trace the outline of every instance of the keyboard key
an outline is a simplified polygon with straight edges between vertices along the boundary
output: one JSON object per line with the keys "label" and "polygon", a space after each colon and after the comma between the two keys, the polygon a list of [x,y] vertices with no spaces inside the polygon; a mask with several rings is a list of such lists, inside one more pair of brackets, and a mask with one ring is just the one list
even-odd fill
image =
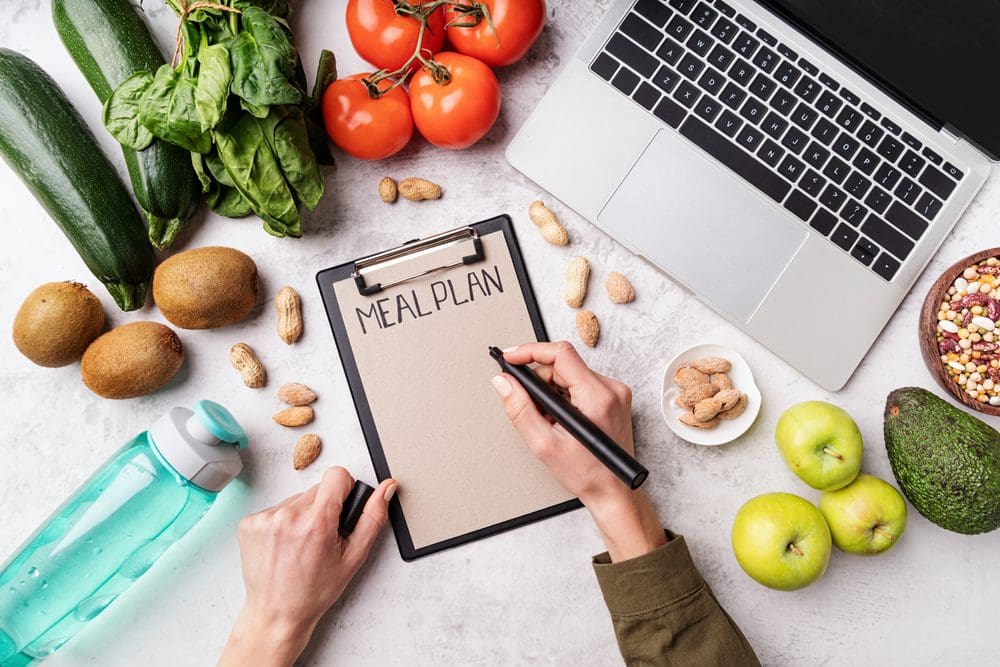
{"label": "keyboard key", "polygon": [[668,37],[659,48],[656,53],[661,59],[671,65],[675,65],[684,54],[685,50],[681,45]]}
{"label": "keyboard key", "polygon": [[725,110],[714,125],[728,137],[734,137],[737,132],[743,124],[743,121],[735,114],[731,111]]}
{"label": "keyboard key", "polygon": [[729,70],[728,75],[738,83],[742,85],[746,85],[754,75],[755,71],[751,65],[742,59],[738,59]]}
{"label": "keyboard key", "polygon": [[850,199],[841,210],[839,214],[841,218],[853,226],[858,227],[863,221],[868,212],[856,199]]}
{"label": "keyboard key", "polygon": [[838,184],[842,183],[850,173],[850,169],[848,165],[837,157],[832,157],[827,165],[823,170],[823,174]]}
{"label": "keyboard key", "polygon": [[724,89],[720,96],[721,101],[732,109],[737,109],[742,102],[746,98],[747,93],[733,83],[728,83]]}
{"label": "keyboard key", "polygon": [[913,242],[893,227],[873,214],[870,214],[861,228],[862,232],[877,244],[900,260],[905,260],[915,246]]}
{"label": "keyboard key", "polygon": [[810,222],[810,226],[827,237],[837,224],[837,219],[834,215],[822,208],[820,208],[813,217]]}
{"label": "keyboard key", "polygon": [[889,132],[894,135],[898,135],[902,132],[901,128],[887,117],[883,117],[880,122],[881,126]]}
{"label": "keyboard key", "polygon": [[784,159],[777,170],[784,176],[793,182],[797,180],[805,167],[804,163],[800,161],[791,155],[786,155]]}
{"label": "keyboard key", "polygon": [[842,101],[831,93],[829,91],[822,93],[816,102],[816,108],[829,117],[834,117],[841,107],[843,103]]}
{"label": "keyboard key", "polygon": [[608,43],[607,50],[613,55],[644,76],[650,76],[657,70],[658,64],[657,59],[630,40],[620,34],[615,34]]}
{"label": "keyboard key", "polygon": [[836,122],[842,127],[852,133],[863,121],[863,116],[857,111],[851,108],[845,107],[837,117]]}
{"label": "keyboard key", "polygon": [[797,190],[792,192],[784,203],[784,207],[793,213],[803,221],[808,221],[810,217],[817,208],[817,204],[812,200],[800,191]]}
{"label": "keyboard key", "polygon": [[686,111],[675,102],[668,97],[663,97],[657,105],[653,112],[655,116],[659,118],[671,127],[677,128],[686,115]]}
{"label": "keyboard key", "polygon": [[778,43],[776,38],[762,28],[759,28],[756,33],[760,40],[766,44],[770,46],[774,46]]}
{"label": "keyboard key", "polygon": [[855,167],[866,175],[871,175],[880,161],[877,155],[866,148],[862,148],[857,154],[852,162]]}
{"label": "keyboard key", "polygon": [[[819,79],[822,84],[831,90],[835,92],[840,88],[840,84],[831,77],[825,73],[819,74]],[[849,93],[845,88],[845,92]]]}
{"label": "keyboard key", "polygon": [[721,70],[725,70],[735,58],[735,54],[721,44],[717,44],[707,58],[708,62]]}
{"label": "keyboard key", "polygon": [[791,117],[792,121],[804,130],[808,130],[811,126],[818,116],[817,112],[803,103],[799,103]]}
{"label": "keyboard key", "polygon": [[732,22],[724,18],[720,18],[711,29],[711,34],[720,41],[727,44],[732,40],[739,31],[738,27]]}
{"label": "keyboard key", "polygon": [[779,115],[772,111],[767,114],[764,121],[761,126],[765,133],[775,139],[780,138],[785,130],[788,126],[788,122]]}
{"label": "keyboard key", "polygon": [[660,98],[660,91],[649,83],[643,82],[633,94],[631,98],[648,110],[652,110]]}
{"label": "keyboard key", "polygon": [[695,117],[688,117],[681,126],[681,134],[703,149],[754,186],[776,201],[783,201],[791,187],[788,183],[753,157],[745,153],[724,137]]}
{"label": "keyboard key", "polygon": [[851,251],[851,256],[853,257],[865,266],[869,266],[874,259],[875,254],[869,250],[873,249],[877,252],[878,248],[865,239],[860,239]]}
{"label": "keyboard key", "polygon": [[900,171],[887,164],[883,163],[876,171],[874,175],[874,180],[885,189],[889,190],[893,188],[901,176]]}
{"label": "keyboard key", "polygon": [[[850,104],[856,106],[860,103],[860,98],[852,92],[845,88],[840,91],[840,96]],[[821,78],[822,81],[822,75]]]}
{"label": "keyboard key", "polygon": [[802,77],[794,87],[796,95],[808,102],[812,102],[819,94],[821,90],[820,85],[813,79],[809,77]]}
{"label": "keyboard key", "polygon": [[865,121],[865,122],[861,128],[857,133],[858,138],[864,143],[871,147],[875,147],[884,135],[884,131],[882,130],[871,121]]}
{"label": "keyboard key", "polygon": [[944,166],[944,170],[946,174],[953,178],[960,181],[964,174],[964,172],[953,164],[949,162],[945,162]]}
{"label": "keyboard key", "polygon": [[781,140],[782,145],[795,154],[799,154],[808,143],[808,136],[795,127],[791,127]]}
{"label": "keyboard key", "polygon": [[695,114],[702,118],[709,123],[715,120],[721,110],[721,103],[706,95],[702,97],[700,101],[696,105],[694,109]]}
{"label": "keyboard key", "polygon": [[826,185],[827,181],[818,173],[810,169],[804,175],[800,181],[799,184],[802,189],[813,197],[817,197]]}
{"label": "keyboard key", "polygon": [[812,129],[811,134],[815,139],[825,145],[829,146],[839,132],[835,125],[825,118],[821,118]]}
{"label": "keyboard key", "polygon": [[619,30],[651,52],[655,51],[663,38],[663,32],[654,27],[635,13],[631,13],[626,17]]}
{"label": "keyboard key", "polygon": [[606,53],[601,52],[591,65],[591,70],[606,80],[610,81],[620,65],[616,60]]}
{"label": "keyboard key", "polygon": [[884,252],[877,259],[872,267],[876,273],[887,281],[891,281],[894,276],[900,267],[900,263]]}
{"label": "keyboard key", "polygon": [[700,2],[690,16],[693,21],[700,26],[707,29],[715,20],[718,16],[718,12],[705,4],[704,2]]}
{"label": "keyboard key", "polygon": [[846,251],[850,250],[858,238],[858,234],[855,230],[843,223],[840,223],[831,237],[834,243]]}
{"label": "keyboard key", "polygon": [[777,88],[777,84],[763,73],[759,73],[748,87],[749,91],[762,100],[766,101],[773,91]]}
{"label": "keyboard key", "polygon": [[844,192],[832,184],[829,184],[824,190],[819,199],[826,207],[835,212],[844,204],[846,197]]}
{"label": "keyboard key", "polygon": [[865,203],[879,214],[883,213],[892,201],[891,195],[887,192],[876,186],[871,191],[865,199]]}
{"label": "keyboard key", "polygon": [[694,81],[705,67],[705,64],[694,55],[689,53],[683,57],[677,68],[682,75]]}
{"label": "keyboard key", "polygon": [[735,9],[733,8],[722,0],[715,0],[714,4],[717,9],[723,14],[730,17],[734,17],[736,13]]}
{"label": "keyboard key", "polygon": [[947,199],[956,187],[956,183],[943,172],[933,166],[928,166],[922,173],[919,178],[919,182],[942,199]]}
{"label": "keyboard key", "polygon": [[804,155],[804,159],[813,166],[818,169],[822,168],[830,154],[830,152],[815,142],[810,142],[810,143]]}
{"label": "keyboard key", "polygon": [[733,49],[739,54],[745,58],[750,58],[760,45],[759,41],[755,39],[747,33],[741,33],[734,41],[732,45]]}
{"label": "keyboard key", "polygon": [[762,47],[757,53],[752,60],[753,63],[762,70],[766,72],[771,72],[776,66],[780,58],[774,51],[766,47]]}
{"label": "keyboard key", "polygon": [[695,30],[686,43],[690,50],[702,56],[706,55],[714,44],[714,40],[701,30]]}
{"label": "keyboard key", "polygon": [[736,137],[736,142],[751,152],[755,150],[763,140],[763,135],[758,130],[746,124]]}
{"label": "keyboard key", "polygon": [[722,74],[713,68],[709,67],[701,77],[698,82],[699,86],[714,95],[723,87],[725,80]]}
{"label": "keyboard key", "polygon": [[673,37],[679,41],[685,40],[695,27],[688,21],[677,14],[668,24],[666,30],[667,34]]}
{"label": "keyboard key", "polygon": [[870,182],[860,174],[854,172],[843,182],[843,187],[847,193],[860,199],[868,191],[871,186]]}
{"label": "keyboard key", "polygon": [[812,76],[816,76],[820,73],[817,67],[803,57],[800,58],[798,63],[801,69]]}
{"label": "keyboard key", "polygon": [[905,203],[910,204],[916,201],[920,194],[922,193],[922,189],[912,180],[904,177],[895,190],[894,194]]}
{"label": "keyboard key", "polygon": [[899,167],[904,171],[914,177],[918,175],[926,162],[925,160],[912,150],[908,150],[899,161]]}
{"label": "keyboard key", "polygon": [[786,45],[782,43],[777,46],[778,52],[785,58],[793,62],[798,58],[798,54]]}
{"label": "keyboard key", "polygon": [[700,91],[691,83],[683,80],[673,94],[674,99],[683,106],[689,109],[693,107],[701,95]]}
{"label": "keyboard key", "polygon": [[904,145],[892,137],[887,136],[882,141],[876,150],[876,152],[890,162],[895,162],[898,157],[902,154],[905,149]]}
{"label": "keyboard key", "polygon": [[861,112],[873,119],[878,120],[881,118],[881,113],[874,108],[866,102],[862,102],[860,106]]}
{"label": "keyboard key", "polygon": [[753,98],[749,98],[740,110],[740,115],[752,123],[756,124],[762,121],[766,113],[766,108],[764,104]]}
{"label": "keyboard key", "polygon": [[933,220],[942,207],[942,201],[938,199],[928,192],[926,192],[918,201],[914,209],[929,221]]}
{"label": "keyboard key", "polygon": [[666,23],[671,13],[669,9],[657,0],[638,0],[634,10],[658,27],[662,28]]}
{"label": "keyboard key", "polygon": [[668,4],[682,14],[687,14],[695,5],[697,0],[670,0]]}
{"label": "keyboard key", "polygon": [[921,154],[925,157],[931,162],[936,165],[941,165],[944,159],[937,153],[929,147],[925,146],[921,152]]}
{"label": "keyboard key", "polygon": [[786,152],[781,148],[775,142],[770,139],[766,139],[758,151],[757,154],[764,162],[772,167],[776,167]]}
{"label": "keyboard key", "polygon": [[787,87],[791,89],[801,76],[801,71],[788,62],[784,62],[778,66],[773,75],[776,80]]}
{"label": "keyboard key", "polygon": [[779,89],[770,100],[770,106],[783,115],[788,115],[795,106],[796,104],[796,98],[790,93],[782,89]]}
{"label": "keyboard key", "polygon": [[652,78],[652,82],[666,93],[670,93],[676,86],[680,79],[680,75],[676,72],[665,66],[661,66],[654,77]]}
{"label": "keyboard key", "polygon": [[860,146],[859,142],[842,131],[838,138],[833,145],[833,150],[846,159],[850,159]]}
{"label": "keyboard key", "polygon": [[754,31],[756,28],[756,24],[754,23],[748,18],[741,14],[738,14],[735,19],[738,24],[744,28],[749,31]]}
{"label": "keyboard key", "polygon": [[909,209],[898,202],[893,202],[891,206],[885,215],[885,219],[912,239],[918,240],[926,229],[928,224]]}
{"label": "keyboard key", "polygon": [[622,68],[611,81],[612,85],[619,90],[627,95],[631,94],[638,84],[640,80],[639,76],[627,68]]}
{"label": "keyboard key", "polygon": [[914,136],[908,132],[903,132],[902,136],[903,142],[912,148],[918,150],[922,147],[922,143]]}

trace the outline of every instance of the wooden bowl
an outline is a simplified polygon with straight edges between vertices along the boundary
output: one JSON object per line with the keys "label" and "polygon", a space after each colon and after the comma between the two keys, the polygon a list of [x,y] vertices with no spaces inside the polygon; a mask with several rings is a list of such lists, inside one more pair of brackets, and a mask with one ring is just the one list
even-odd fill
{"label": "wooden bowl", "polygon": [[1000,257],[1000,246],[976,253],[960,260],[947,269],[933,285],[924,301],[919,320],[919,337],[922,355],[928,369],[941,387],[963,404],[979,412],[993,416],[1000,416],[1000,406],[993,406],[973,399],[958,385],[953,382],[941,362],[937,338],[937,316],[941,302],[948,300],[947,291],[967,267],[991,257]]}

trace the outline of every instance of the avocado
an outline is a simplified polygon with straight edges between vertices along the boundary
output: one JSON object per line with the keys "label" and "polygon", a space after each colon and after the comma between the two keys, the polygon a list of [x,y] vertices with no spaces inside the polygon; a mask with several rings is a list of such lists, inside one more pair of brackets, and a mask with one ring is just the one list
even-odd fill
{"label": "avocado", "polygon": [[964,534],[979,534],[1000,528],[1000,432],[922,388],[907,387],[894,390],[888,395],[884,418],[884,437],[889,460],[896,479],[902,491],[917,510],[929,520],[948,530]]}

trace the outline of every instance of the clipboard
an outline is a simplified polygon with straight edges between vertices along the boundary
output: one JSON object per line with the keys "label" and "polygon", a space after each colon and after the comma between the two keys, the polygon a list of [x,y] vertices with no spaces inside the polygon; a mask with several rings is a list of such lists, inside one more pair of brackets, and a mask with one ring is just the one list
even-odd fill
{"label": "clipboard", "polygon": [[490,382],[498,368],[487,352],[488,345],[508,346],[528,340],[548,340],[509,216],[505,215],[418,240],[318,272],[317,281],[376,475],[380,481],[391,476],[401,483],[388,512],[401,556],[406,562],[581,507],[581,503],[561,487],[527,447],[505,415]]}

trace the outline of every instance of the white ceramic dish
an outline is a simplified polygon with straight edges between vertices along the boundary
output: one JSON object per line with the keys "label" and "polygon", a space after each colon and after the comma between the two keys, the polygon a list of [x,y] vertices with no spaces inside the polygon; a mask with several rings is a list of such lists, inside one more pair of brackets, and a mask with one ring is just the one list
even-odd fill
{"label": "white ceramic dish", "polygon": [[[687,349],[675,356],[669,363],[664,372],[661,388],[661,412],[667,425],[676,435],[691,443],[710,446],[722,445],[734,441],[748,430],[758,416],[761,405],[761,394],[748,364],[735,350],[726,346],[714,344],[700,344]],[[721,422],[715,429],[698,429],[687,426],[679,421],[680,416],[687,411],[674,403],[681,390],[673,381],[676,369],[699,358],[710,356],[722,357],[730,361],[732,365],[729,375],[735,388],[747,394],[748,402],[746,410],[736,419]]]}

